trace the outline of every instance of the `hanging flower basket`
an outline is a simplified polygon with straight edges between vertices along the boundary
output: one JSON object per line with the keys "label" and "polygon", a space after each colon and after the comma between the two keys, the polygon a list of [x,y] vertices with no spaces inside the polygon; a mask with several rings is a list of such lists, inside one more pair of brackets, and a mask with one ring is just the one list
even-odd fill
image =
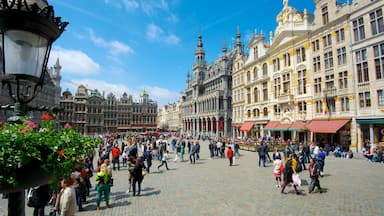
{"label": "hanging flower basket", "polygon": [[78,133],[68,125],[63,130],[58,130],[53,116],[44,113],[41,117],[41,123],[37,124],[26,117],[21,118],[21,123],[3,123],[0,133],[0,192],[11,192],[18,191],[33,186],[44,184],[50,182],[54,184],[58,183],[59,179],[63,177],[68,177],[76,166],[81,163],[84,158],[88,157],[101,140],[90,137],[86,137]]}

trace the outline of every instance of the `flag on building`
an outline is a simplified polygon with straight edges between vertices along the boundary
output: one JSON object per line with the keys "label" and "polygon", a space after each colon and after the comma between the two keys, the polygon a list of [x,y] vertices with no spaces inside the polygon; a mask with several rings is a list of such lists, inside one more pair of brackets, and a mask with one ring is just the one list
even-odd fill
{"label": "flag on building", "polygon": [[327,99],[325,99],[324,102],[325,103],[324,106],[324,115],[328,115],[329,111],[328,102],[327,104]]}

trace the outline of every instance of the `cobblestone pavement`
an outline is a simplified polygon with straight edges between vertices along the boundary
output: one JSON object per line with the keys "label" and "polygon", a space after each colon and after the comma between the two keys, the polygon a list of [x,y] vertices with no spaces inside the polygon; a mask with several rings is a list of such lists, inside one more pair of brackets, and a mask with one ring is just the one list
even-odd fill
{"label": "cobblestone pavement", "polygon": [[[102,202],[100,211],[96,211],[96,204],[95,191],[93,190],[85,205],[86,211],[77,213],[78,216],[111,215],[156,215],[160,216],[183,215],[237,215],[241,216],[248,215],[342,215],[384,215],[384,207],[382,203],[384,199],[384,165],[370,162],[363,160],[334,158],[332,155],[326,158],[325,176],[320,179],[321,186],[326,189],[326,193],[318,193],[308,194],[309,177],[307,172],[303,171],[300,176],[303,184],[300,188],[302,195],[296,195],[292,187],[286,187],[287,194],[280,194],[280,188],[275,187],[271,163],[265,168],[258,168],[257,163],[257,153],[253,152],[240,151],[241,156],[233,167],[229,167],[228,159],[217,159],[209,160],[207,143],[203,143],[201,147],[202,151],[200,160],[193,165],[188,162],[174,162],[170,160],[168,164],[171,170],[167,171],[164,166],[157,170],[158,161],[154,161],[151,171],[145,178],[142,185],[142,194],[139,198],[126,193],[128,189],[128,172],[126,167],[113,173],[115,185],[111,188],[111,209],[105,209],[105,202]],[[0,215],[6,215],[6,200],[2,199],[0,203]],[[26,207],[27,215],[31,215],[31,208]]]}

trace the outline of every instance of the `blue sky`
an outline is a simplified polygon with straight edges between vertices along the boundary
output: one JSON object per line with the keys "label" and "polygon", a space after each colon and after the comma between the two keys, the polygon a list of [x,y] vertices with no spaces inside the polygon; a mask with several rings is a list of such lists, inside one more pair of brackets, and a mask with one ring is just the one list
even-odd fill
{"label": "blue sky", "polygon": [[[144,89],[149,93],[150,97],[158,102],[159,106],[177,101],[181,91],[185,91],[185,82],[187,71],[191,72],[198,35],[202,35],[207,61],[212,62],[221,55],[221,49],[225,40],[228,48],[232,48],[232,43],[239,25],[243,42],[247,45],[250,38],[255,32],[264,32],[267,37],[276,27],[276,17],[283,7],[283,0],[239,0],[235,1],[201,0],[49,0],[49,4],[53,6],[56,16],[61,16],[62,20],[70,22],[62,36],[54,43],[49,60],[48,67],[52,67],[58,57],[62,66],[62,90],[68,89],[74,94],[78,85],[82,84],[91,89],[96,89],[107,94],[111,92],[120,97],[124,91],[138,100],[139,93]],[[306,8],[312,15],[315,7],[314,0],[289,0],[289,5],[302,12]]]}

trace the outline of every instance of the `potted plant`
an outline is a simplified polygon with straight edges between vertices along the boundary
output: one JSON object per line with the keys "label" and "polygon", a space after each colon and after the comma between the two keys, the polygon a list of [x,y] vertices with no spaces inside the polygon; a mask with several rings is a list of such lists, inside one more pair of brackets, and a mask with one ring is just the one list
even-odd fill
{"label": "potted plant", "polygon": [[6,123],[2,124],[0,134],[0,192],[12,192],[33,186],[44,184],[50,182],[56,184],[63,177],[69,177],[75,166],[81,163],[82,159],[88,157],[101,140],[81,135],[67,124],[63,129],[59,130],[57,127],[56,122],[53,116],[48,114],[41,115],[41,122],[38,124],[34,122],[28,117],[21,117],[17,123]]}

